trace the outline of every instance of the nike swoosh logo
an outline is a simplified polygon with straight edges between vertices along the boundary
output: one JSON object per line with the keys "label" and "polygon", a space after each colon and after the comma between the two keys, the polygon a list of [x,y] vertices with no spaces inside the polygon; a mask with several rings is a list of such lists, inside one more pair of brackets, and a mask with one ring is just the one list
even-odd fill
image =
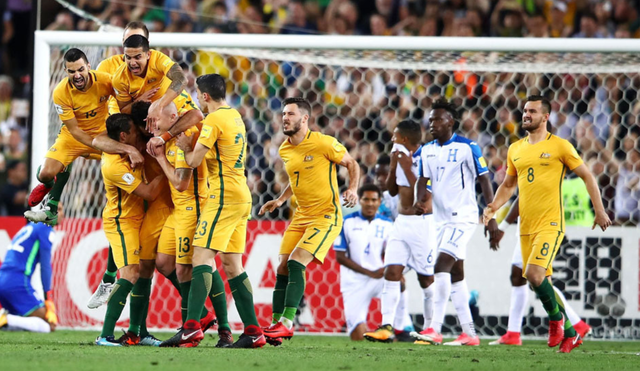
{"label": "nike swoosh logo", "polygon": [[536,260],[544,260],[544,258],[536,257]]}
{"label": "nike swoosh logo", "polygon": [[[255,343],[260,340],[260,337],[254,339],[252,339],[252,342]],[[575,345],[575,342],[574,343]]]}
{"label": "nike swoosh logo", "polygon": [[79,107],[77,108],[73,108],[73,111],[79,110],[81,108]]}
{"label": "nike swoosh logo", "polygon": [[312,244],[312,243],[305,241],[303,241],[303,244]]}
{"label": "nike swoosh logo", "polygon": [[187,336],[186,337],[184,333],[181,337],[183,341],[189,339],[194,336],[197,332],[198,331],[195,331],[193,332]]}
{"label": "nike swoosh logo", "polygon": [[218,296],[223,294],[225,292],[220,292],[220,293],[212,295],[211,297],[214,298]]}
{"label": "nike swoosh logo", "polygon": [[144,297],[144,295],[136,295],[132,293],[131,296],[132,297]]}
{"label": "nike swoosh logo", "polygon": [[125,305],[125,303],[121,302],[118,303],[123,306]]}
{"label": "nike swoosh logo", "polygon": [[178,258],[183,258],[187,256],[188,255],[179,255]]}
{"label": "nike swoosh logo", "polygon": [[516,158],[512,160],[514,161],[512,162],[515,162],[521,158]]}

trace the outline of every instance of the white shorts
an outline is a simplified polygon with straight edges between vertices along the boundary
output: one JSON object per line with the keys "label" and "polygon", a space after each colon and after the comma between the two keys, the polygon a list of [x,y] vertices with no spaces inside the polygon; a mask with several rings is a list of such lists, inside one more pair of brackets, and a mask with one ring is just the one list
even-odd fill
{"label": "white shorts", "polygon": [[513,265],[521,269],[522,269],[523,265],[522,259],[522,255],[520,239],[520,228],[519,219],[518,219],[516,231],[515,233],[516,237],[516,242],[512,258],[512,265]]}
{"label": "white shorts", "polygon": [[437,256],[436,231],[435,221],[433,215],[416,216],[398,215],[393,225],[386,248],[384,262],[385,266],[396,265],[407,266],[415,270],[417,274],[430,276],[434,274],[434,267]]}
{"label": "white shorts", "polygon": [[439,253],[445,253],[451,256],[457,260],[465,260],[466,254],[467,246],[478,225],[477,223],[447,223],[439,227],[438,234],[438,249]]}
{"label": "white shorts", "polygon": [[341,290],[343,298],[345,318],[346,318],[347,330],[349,334],[361,323],[366,323],[367,317],[372,299],[380,296],[383,289],[384,279],[376,279],[370,278],[365,283],[353,284],[346,286],[341,285]]}

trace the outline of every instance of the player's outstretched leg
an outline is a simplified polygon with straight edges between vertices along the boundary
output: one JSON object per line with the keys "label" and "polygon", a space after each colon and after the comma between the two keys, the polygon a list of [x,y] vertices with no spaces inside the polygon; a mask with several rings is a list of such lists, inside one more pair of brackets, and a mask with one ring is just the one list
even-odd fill
{"label": "player's outstretched leg", "polygon": [[29,204],[35,203],[34,206],[41,202],[48,192],[48,198],[46,204],[42,209],[35,211],[30,210],[25,213],[25,217],[29,220],[35,222],[41,222],[53,226],[57,225],[58,221],[58,205],[60,201],[62,193],[71,173],[71,163],[64,170],[57,174],[53,185],[50,189],[45,185],[41,188],[35,187],[29,197]]}
{"label": "player's outstretched leg", "polygon": [[114,287],[117,275],[117,267],[115,263],[111,246],[109,246],[108,253],[107,268],[104,274],[100,283],[91,297],[87,304],[87,308],[94,309],[99,307],[106,303]]}

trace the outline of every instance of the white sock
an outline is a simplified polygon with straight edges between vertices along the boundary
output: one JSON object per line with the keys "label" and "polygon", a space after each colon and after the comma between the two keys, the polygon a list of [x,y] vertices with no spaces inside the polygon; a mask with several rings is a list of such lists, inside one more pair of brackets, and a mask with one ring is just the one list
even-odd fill
{"label": "white sock", "polygon": [[582,320],[581,319],[580,317],[573,309],[568,303],[563,293],[555,286],[553,286],[557,296],[559,297],[562,302],[558,304],[565,306],[564,307],[564,308],[567,314],[567,316],[572,325],[574,325]]}
{"label": "white sock", "polygon": [[433,315],[431,324],[431,328],[433,328],[436,333],[440,333],[444,320],[446,308],[451,291],[452,284],[451,283],[451,277],[450,273],[445,272],[435,273],[433,304]]}
{"label": "white sock", "polygon": [[463,332],[472,337],[477,336],[474,328],[473,321],[469,305],[469,291],[465,280],[463,280],[456,282],[451,285],[451,298],[457,313],[458,318],[462,328]]}
{"label": "white sock", "polygon": [[400,297],[396,311],[393,324],[394,329],[399,330],[404,330],[407,326],[412,325],[411,317],[408,312],[408,291],[406,290],[400,293]]}
{"label": "white sock", "polygon": [[510,307],[508,323],[508,331],[520,333],[521,332],[522,324],[523,319],[528,302],[528,287],[526,284],[521,286],[512,286],[510,303]]}
{"label": "white sock", "polygon": [[434,306],[434,299],[435,287],[432,283],[428,288],[423,289],[423,313],[424,321],[423,328],[426,329],[430,327],[432,322]]}
{"label": "white sock", "polygon": [[401,285],[400,281],[389,281],[385,279],[381,299],[382,324],[385,325],[390,324],[394,324],[395,319],[401,294]]}
{"label": "white sock", "polygon": [[7,314],[7,329],[10,331],[26,331],[44,333],[49,333],[51,329],[50,325],[44,320],[38,317],[24,317],[15,315]]}

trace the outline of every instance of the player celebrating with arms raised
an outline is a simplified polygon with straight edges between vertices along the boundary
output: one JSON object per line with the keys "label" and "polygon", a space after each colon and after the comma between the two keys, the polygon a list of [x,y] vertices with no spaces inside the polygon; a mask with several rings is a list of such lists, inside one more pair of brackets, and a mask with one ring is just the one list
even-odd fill
{"label": "player celebrating with arms raised", "polygon": [[334,138],[311,130],[307,127],[311,108],[309,103],[305,98],[286,98],[283,103],[283,133],[289,137],[280,147],[279,152],[289,178],[289,185],[278,198],[263,205],[259,214],[274,211],[293,195],[297,197],[298,207],[291,223],[284,234],[280,249],[280,263],[277,269],[277,276],[273,299],[273,325],[264,331],[267,341],[274,345],[281,344],[281,338],[290,339],[293,335],[293,320],[304,292],[306,279],[305,274],[306,266],[314,260],[322,264],[333,242],[341,232],[343,220],[339,202],[336,165],[347,166],[350,183],[343,195],[345,207],[353,207],[358,201],[357,191],[360,168],[356,161],[350,156],[345,147]]}
{"label": "player celebrating with arms raised", "polygon": [[598,224],[603,231],[610,226],[611,222],[605,211],[596,181],[572,145],[567,141],[549,133],[546,128],[551,107],[548,100],[541,96],[529,96],[524,107],[522,127],[528,132],[528,136],[510,145],[507,160],[507,175],[497,191],[495,198],[484,210],[483,220],[486,224],[511,196],[517,187],[519,189],[520,235],[524,275],[536,292],[549,316],[549,333],[548,346],[554,347],[560,344],[560,352],[567,353],[582,344],[582,340],[569,321],[562,304],[558,302],[550,279],[552,272],[552,264],[564,235],[564,217],[562,193],[562,185],[567,167],[585,181],[596,214],[593,227]]}

